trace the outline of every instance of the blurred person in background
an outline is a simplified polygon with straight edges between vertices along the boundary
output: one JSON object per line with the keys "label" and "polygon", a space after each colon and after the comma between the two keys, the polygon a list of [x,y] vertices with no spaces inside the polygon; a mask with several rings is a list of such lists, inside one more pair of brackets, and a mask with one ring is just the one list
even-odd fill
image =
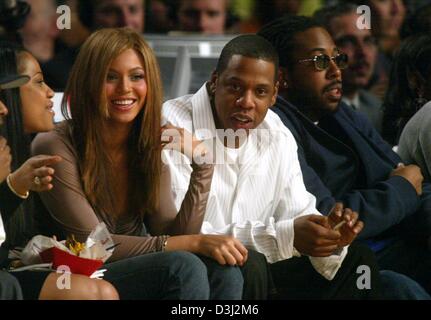
{"label": "blurred person in background", "polygon": [[[79,18],[83,25],[91,32],[101,28],[125,27],[126,26],[140,33],[144,32],[145,14],[144,0],[95,0],[91,1],[85,0],[77,0],[77,10]],[[64,91],[70,71],[77,56],[81,43],[78,43],[76,46],[68,48],[59,54],[45,66],[44,71],[48,79],[48,84],[56,91]]]}
{"label": "blurred person in background", "polygon": [[210,35],[218,35],[226,33],[230,33],[230,30],[235,22],[236,18],[232,16],[229,10],[229,0],[178,0],[176,9],[178,26],[177,25],[177,30],[183,32],[200,33]]}
{"label": "blurred person in background", "polygon": [[370,7],[371,11],[371,32],[376,38],[379,50],[375,71],[373,76],[370,81],[369,86],[370,90],[379,98],[383,99],[388,85],[388,80],[395,51],[399,48],[400,42],[400,32],[407,13],[407,8],[403,0],[346,0],[357,5],[366,5]]}
{"label": "blurred person in background", "polygon": [[370,30],[357,28],[356,23],[360,16],[356,12],[357,6],[348,3],[339,5],[324,7],[315,13],[315,18],[324,25],[329,32],[338,48],[344,53],[348,54],[348,67],[342,70],[342,82],[343,96],[341,100],[354,109],[365,114],[376,129],[380,132],[383,113],[381,109],[381,100],[366,89],[366,87],[372,76],[376,62],[377,50],[375,39]]}
{"label": "blurred person in background", "polygon": [[56,24],[57,19],[56,10],[56,4],[55,0],[25,0],[31,7],[30,14],[29,14],[23,27],[20,31],[23,42],[23,46],[34,55],[35,58],[41,63],[47,62],[55,56],[55,41],[59,34],[59,30]]}
{"label": "blurred person in background", "polygon": [[401,38],[404,39],[410,36],[420,34],[431,34],[431,3],[422,6],[413,11],[410,15],[408,15],[405,23],[401,31]]}
{"label": "blurred person in background", "polygon": [[140,33],[144,32],[145,12],[144,0],[95,0],[91,1],[85,0],[78,0],[79,17],[83,24],[89,29],[93,31],[100,28],[128,27]]}

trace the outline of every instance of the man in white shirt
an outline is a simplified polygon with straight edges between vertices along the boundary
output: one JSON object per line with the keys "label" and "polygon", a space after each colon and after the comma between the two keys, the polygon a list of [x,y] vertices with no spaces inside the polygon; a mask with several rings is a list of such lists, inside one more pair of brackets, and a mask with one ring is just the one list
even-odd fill
{"label": "man in white shirt", "polygon": [[[268,41],[256,35],[244,35],[231,40],[223,49],[218,64],[209,81],[195,94],[168,101],[163,105],[163,115],[172,125],[188,129],[199,139],[204,140],[214,156],[206,160],[216,163],[204,221],[200,232],[204,233],[233,235],[248,248],[263,253],[270,264],[271,274],[277,273],[275,286],[281,298],[363,298],[371,293],[356,289],[356,267],[366,264],[374,270],[374,261],[367,250],[361,247],[350,248],[348,253],[347,247],[362,229],[363,225],[357,218],[358,214],[338,204],[329,217],[322,216],[315,207],[315,197],[306,191],[297,156],[297,145],[290,132],[269,108],[275,103],[278,87],[278,55]],[[174,195],[178,207],[181,203],[189,184],[191,169],[188,159],[173,151],[163,153],[163,159],[170,166]],[[246,288],[249,277],[245,273]],[[373,276],[376,286],[378,282],[377,276]]]}

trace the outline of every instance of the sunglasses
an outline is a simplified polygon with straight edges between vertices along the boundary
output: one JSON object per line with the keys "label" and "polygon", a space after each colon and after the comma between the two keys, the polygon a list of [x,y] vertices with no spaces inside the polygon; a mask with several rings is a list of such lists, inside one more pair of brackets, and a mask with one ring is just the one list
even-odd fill
{"label": "sunglasses", "polygon": [[331,60],[333,60],[339,69],[344,69],[347,67],[348,63],[348,58],[347,54],[342,53],[330,58],[328,55],[324,54],[317,55],[312,58],[308,59],[299,60],[298,63],[310,62],[310,61],[314,62],[315,69],[319,71],[322,71],[328,69]]}

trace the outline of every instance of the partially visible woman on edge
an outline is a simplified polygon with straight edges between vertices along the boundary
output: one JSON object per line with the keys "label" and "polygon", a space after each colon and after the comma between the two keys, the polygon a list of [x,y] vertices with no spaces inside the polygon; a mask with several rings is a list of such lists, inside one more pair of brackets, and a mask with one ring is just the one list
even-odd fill
{"label": "partially visible woman on edge", "polygon": [[[431,38],[428,34],[408,37],[402,44],[400,50],[396,56],[391,74],[389,89],[383,104],[384,111],[382,136],[393,145],[398,145],[398,153],[405,164],[415,164],[420,167],[425,182],[431,182],[430,169],[431,154],[430,123],[431,110],[427,102],[431,100]],[[410,216],[403,231],[410,241],[426,241],[431,250],[431,238],[428,231],[431,227],[431,218],[428,214]],[[426,213],[430,211],[425,209],[420,211]],[[416,231],[410,235],[411,229]],[[424,184],[425,189],[430,184]]]}
{"label": "partially visible woman on edge", "polygon": [[[417,69],[412,72],[404,76],[410,79],[409,87],[415,89],[410,91],[409,100],[403,104],[406,116],[403,120],[405,126],[402,131],[398,147],[398,152],[401,158],[407,163],[412,163],[418,165],[421,169],[425,182],[431,182],[431,102],[431,63],[431,37],[427,35],[415,37],[409,40],[414,46],[416,54],[419,58],[416,64]],[[409,55],[410,58],[414,58]]]}
{"label": "partially visible woman on edge", "polygon": [[[59,154],[64,160],[56,165],[52,190],[40,195],[49,215],[42,218],[49,234],[65,235],[73,234],[82,241],[100,221],[105,222],[115,242],[119,244],[106,266],[105,279],[114,284],[120,294],[120,298],[175,299],[240,299],[242,294],[243,278],[237,265],[242,265],[247,258],[247,251],[241,243],[232,237],[220,236],[207,236],[198,234],[201,226],[209,192],[214,166],[194,164],[189,189],[178,213],[173,202],[169,171],[162,164],[161,120],[162,88],[158,64],[151,49],[138,33],[125,29],[102,29],[92,34],[83,45],[74,65],[64,95],[62,110],[67,120],[62,123],[52,132],[38,135],[33,143],[33,154]],[[177,144],[178,150],[190,155],[199,141],[194,140],[193,146]],[[187,132],[182,131],[182,142]],[[70,117],[67,113],[70,104]],[[192,253],[204,256],[199,258]]]}
{"label": "partially visible woman on edge", "polygon": [[[24,245],[26,239],[18,237],[29,227],[22,223],[30,220],[34,214],[33,195],[29,191],[43,192],[52,189],[52,176],[54,172],[51,166],[61,161],[61,157],[41,155],[30,158],[30,143],[32,134],[52,130],[54,126],[53,121],[52,102],[53,92],[44,82],[40,67],[35,58],[28,52],[10,43],[0,43],[0,74],[10,77],[18,73],[29,77],[29,81],[18,88],[5,89],[0,91],[0,100],[5,103],[3,107],[4,123],[4,132],[8,145],[3,145],[2,149],[11,148],[11,172],[4,181],[0,181],[1,213],[6,229],[6,240],[0,251],[0,268],[7,264],[7,249],[17,245]],[[57,280],[62,274],[47,272],[23,271],[11,274],[17,279],[20,285],[24,299],[118,299],[118,294],[112,285],[105,281],[94,280],[82,275],[71,275],[71,285],[70,290],[62,290],[57,287]],[[21,298],[16,296],[11,298]]]}
{"label": "partially visible woman on edge", "polygon": [[383,118],[382,135],[385,140],[392,145],[398,145],[400,135],[407,123],[424,104],[431,99],[431,37],[428,35],[420,35],[407,38],[402,44],[398,53],[395,58],[390,77],[388,90],[383,103],[383,109],[384,113]]}

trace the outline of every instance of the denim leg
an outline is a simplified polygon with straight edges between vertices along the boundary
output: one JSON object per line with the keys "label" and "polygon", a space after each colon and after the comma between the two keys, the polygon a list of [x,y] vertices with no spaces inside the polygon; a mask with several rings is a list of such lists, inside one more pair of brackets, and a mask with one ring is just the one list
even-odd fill
{"label": "denim leg", "polygon": [[0,271],[0,300],[22,300],[23,298],[22,292],[21,288],[17,279],[10,274],[4,271]]}
{"label": "denim leg", "polygon": [[161,299],[178,300],[204,300],[208,299],[210,290],[208,281],[207,270],[204,264],[198,257],[191,253],[187,252],[178,251],[176,252],[164,252],[152,253],[125,259],[107,264],[103,267],[107,269],[103,278],[113,284],[119,293],[121,299],[137,300],[138,299],[150,299],[157,300]]}
{"label": "denim leg", "polygon": [[214,260],[206,257],[199,256],[206,266],[208,271],[208,275],[210,287],[210,300],[242,300],[243,285],[244,281],[241,271],[239,267],[228,266],[224,266],[219,264]]}
{"label": "denim leg", "polygon": [[404,275],[388,270],[382,270],[380,272],[383,295],[383,299],[392,300],[431,300],[431,298],[425,290],[416,282],[412,279]]}

